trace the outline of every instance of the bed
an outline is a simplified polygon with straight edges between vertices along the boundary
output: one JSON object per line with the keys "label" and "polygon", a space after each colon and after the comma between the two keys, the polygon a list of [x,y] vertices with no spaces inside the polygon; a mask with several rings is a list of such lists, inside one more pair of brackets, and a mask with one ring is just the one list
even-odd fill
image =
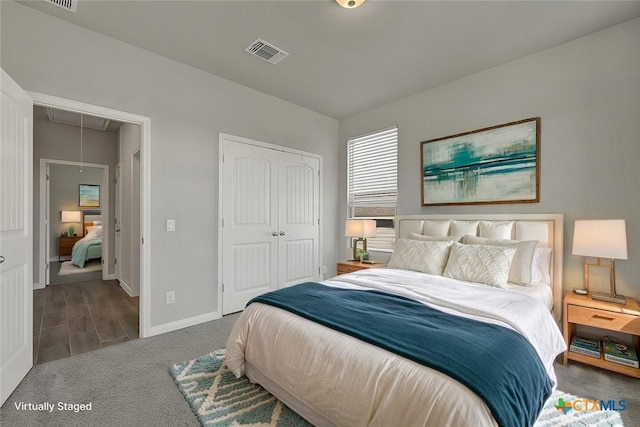
{"label": "bed", "polygon": [[[547,215],[413,216],[396,218],[396,250],[388,268],[364,270],[335,277],[318,284],[305,284],[267,294],[247,306],[235,325],[227,343],[226,365],[238,376],[245,374],[252,381],[260,384],[310,422],[319,426],[384,426],[391,425],[434,426],[531,425],[555,384],[553,361],[566,348],[557,324],[562,288],[562,214]],[[499,286],[459,279],[471,271],[466,259],[469,250],[499,254],[511,259],[506,272],[503,262]],[[528,285],[513,284],[512,269],[515,253],[535,243],[533,258],[545,254],[546,261],[536,260],[537,273],[531,266]],[[419,330],[414,336],[404,336],[422,322],[430,322],[432,318],[455,322],[447,328],[437,325],[433,341]],[[360,301],[364,296],[385,299],[357,309],[359,313],[349,318],[341,299]],[[304,309],[280,305],[289,297],[310,301]],[[315,318],[307,312],[335,308],[328,318]],[[405,323],[395,324],[397,318],[409,316],[414,309],[418,314]],[[383,334],[388,329],[380,344],[370,337]],[[426,257],[423,248],[437,249]],[[441,253],[447,245],[449,249],[444,260]],[[315,299],[318,292],[330,300]],[[528,273],[520,266],[521,279]],[[437,335],[442,328],[448,335]],[[300,290],[309,294],[293,295]],[[334,325],[347,316],[342,325]]]}
{"label": "bed", "polygon": [[73,247],[72,252],[71,263],[83,269],[89,260],[102,258],[102,217],[99,215],[95,215],[85,214],[83,221],[83,238],[76,242]]}

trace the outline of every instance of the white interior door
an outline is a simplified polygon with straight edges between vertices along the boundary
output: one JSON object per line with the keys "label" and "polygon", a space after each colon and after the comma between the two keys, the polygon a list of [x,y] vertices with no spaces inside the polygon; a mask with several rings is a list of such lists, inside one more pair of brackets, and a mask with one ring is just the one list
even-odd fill
{"label": "white interior door", "polygon": [[1,93],[0,122],[1,126],[0,139],[0,404],[4,403],[33,365],[33,301],[32,182],[32,130],[33,108],[31,98],[1,69],[0,87]]}
{"label": "white interior door", "polygon": [[140,260],[141,244],[140,221],[140,150],[132,155],[131,169],[131,239],[131,283],[129,284],[134,296],[138,296],[140,289]]}
{"label": "white interior door", "polygon": [[44,220],[44,238],[41,238],[40,244],[44,245],[45,261],[44,271],[45,273],[45,286],[50,284],[50,270],[51,248],[50,215],[50,164],[46,163],[45,196],[45,205],[43,210]]}
{"label": "white interior door", "polygon": [[318,280],[320,276],[319,255],[319,232],[320,194],[319,159],[288,153],[279,153],[280,162],[279,167],[279,271],[278,283],[279,287],[284,287],[299,283]]}
{"label": "white interior door", "polygon": [[121,175],[121,164],[116,164],[115,175],[116,180],[114,188],[115,194],[115,228],[115,272],[117,281],[121,281],[121,249],[122,251],[121,242],[121,223],[120,223],[122,216],[122,198]]}
{"label": "white interior door", "polygon": [[222,199],[223,207],[222,252],[223,314],[233,313],[242,310],[250,298],[271,290],[277,289],[278,217],[277,192],[277,157],[275,151],[230,140],[223,140],[223,172]]}

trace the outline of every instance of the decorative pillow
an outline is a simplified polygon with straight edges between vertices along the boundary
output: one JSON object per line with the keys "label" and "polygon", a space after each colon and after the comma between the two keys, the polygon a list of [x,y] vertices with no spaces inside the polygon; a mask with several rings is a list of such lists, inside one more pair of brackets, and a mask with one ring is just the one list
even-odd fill
{"label": "decorative pillow", "polygon": [[451,241],[443,242],[413,240],[400,238],[397,242],[392,256],[387,267],[418,271],[429,274],[438,275],[442,275],[449,253],[449,249],[452,243]]}
{"label": "decorative pillow", "polygon": [[511,268],[509,274],[509,282],[512,283],[527,286],[531,285],[532,279],[531,274],[534,254],[538,243],[537,241],[519,241],[504,239],[489,239],[481,237],[471,236],[464,236],[463,243],[468,244],[479,244],[497,246],[504,246],[513,247],[517,250],[511,264]]}
{"label": "decorative pillow", "polygon": [[438,236],[424,235],[416,233],[410,233],[407,238],[411,240],[432,241],[438,241],[442,242],[451,241],[461,241],[462,237],[458,236]]}
{"label": "decorative pillow", "polygon": [[452,220],[450,227],[450,235],[454,236],[458,236],[471,235],[476,236],[478,227],[479,221],[462,221]]}
{"label": "decorative pillow", "polygon": [[447,236],[449,233],[450,220],[425,220],[423,227],[423,234],[433,236]]}
{"label": "decorative pillow", "polygon": [[515,247],[501,246],[479,245],[466,245],[454,242],[451,247],[449,257],[443,275],[455,279],[486,284],[501,288],[507,288],[508,279],[511,262],[516,251]]}
{"label": "decorative pillow", "polygon": [[101,238],[102,236],[102,227],[101,225],[99,226],[93,226],[87,227],[87,235],[84,237],[95,238]]}
{"label": "decorative pillow", "polygon": [[479,225],[479,236],[481,237],[495,239],[511,239],[514,222],[510,221],[481,221]]}
{"label": "decorative pillow", "polygon": [[550,285],[551,283],[550,270],[551,272],[551,255],[552,251],[551,248],[536,248],[533,259],[531,277],[532,275],[532,282],[542,282]]}

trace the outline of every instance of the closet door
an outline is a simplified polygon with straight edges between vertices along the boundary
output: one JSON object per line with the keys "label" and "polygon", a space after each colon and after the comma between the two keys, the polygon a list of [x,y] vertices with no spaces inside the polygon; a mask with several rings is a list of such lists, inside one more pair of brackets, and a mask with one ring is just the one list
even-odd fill
{"label": "closet door", "polygon": [[279,218],[278,287],[284,287],[308,281],[316,281],[320,278],[319,263],[319,216],[320,196],[319,191],[320,185],[319,168],[320,163],[318,159],[289,153],[279,153],[279,207],[278,214]]}
{"label": "closet door", "polygon": [[278,288],[278,184],[278,152],[264,148],[224,139],[223,177],[222,196],[223,209],[222,260],[223,298],[223,314],[233,313],[244,309],[246,303],[253,297]]}

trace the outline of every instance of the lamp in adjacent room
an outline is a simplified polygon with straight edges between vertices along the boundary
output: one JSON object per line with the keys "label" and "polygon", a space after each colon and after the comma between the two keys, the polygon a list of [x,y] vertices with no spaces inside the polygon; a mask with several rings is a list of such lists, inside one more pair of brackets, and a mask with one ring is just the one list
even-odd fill
{"label": "lamp in adjacent room", "polygon": [[359,260],[356,253],[357,249],[357,245],[359,241],[363,241],[363,252],[367,252],[367,237],[375,237],[376,233],[376,220],[354,219],[346,219],[345,236],[353,238],[353,260],[355,261]]}
{"label": "lamp in adjacent room", "polygon": [[[625,304],[625,296],[616,294],[615,281],[615,259],[621,259],[625,260],[628,258],[627,251],[626,228],[625,220],[576,220],[574,229],[573,250],[573,255],[579,255],[587,257],[596,258],[596,263],[590,263],[585,258],[584,273],[584,287],[589,292],[589,268],[595,266],[609,268],[610,293],[592,293],[593,299],[616,303]],[[603,264],[601,259],[609,259],[609,264]]]}
{"label": "lamp in adjacent room", "polygon": [[66,223],[70,223],[68,230],[68,235],[73,237],[74,233],[74,223],[81,223],[81,211],[61,211],[61,222]]}

